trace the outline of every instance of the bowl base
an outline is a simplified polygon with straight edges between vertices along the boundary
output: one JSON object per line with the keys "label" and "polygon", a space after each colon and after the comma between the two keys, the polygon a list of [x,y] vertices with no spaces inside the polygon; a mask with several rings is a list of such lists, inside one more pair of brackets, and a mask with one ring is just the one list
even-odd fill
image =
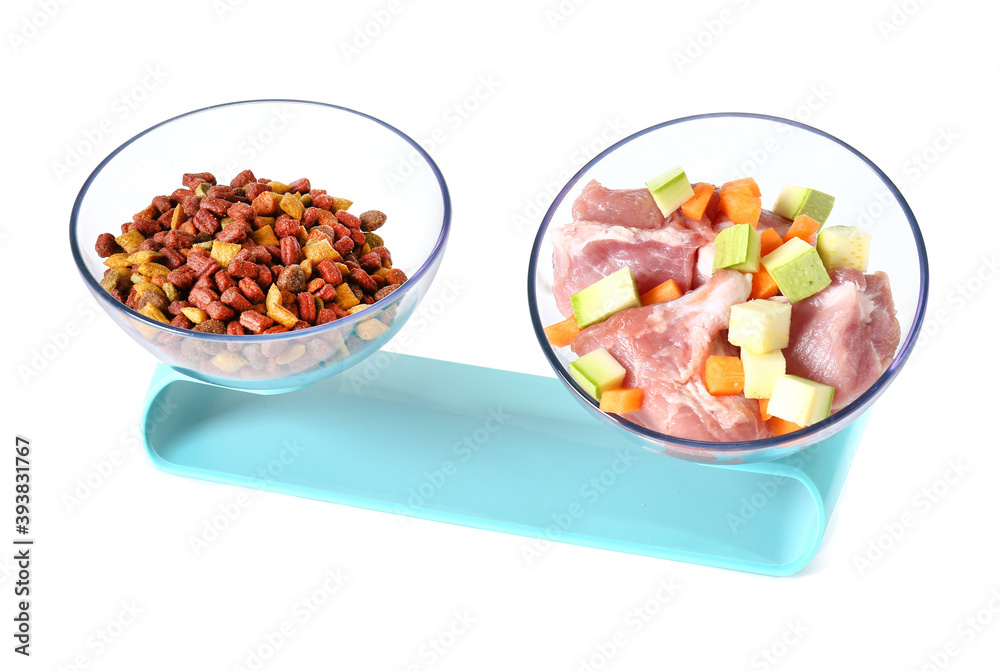
{"label": "bowl base", "polygon": [[526,563],[540,561],[555,541],[771,575],[789,575],[803,568],[817,551],[867,419],[867,413],[833,437],[783,459],[739,466],[711,466],[669,458],[642,449],[611,425],[593,417],[575,402],[556,379],[402,355],[392,355],[387,365],[370,361],[299,391],[264,397],[205,384],[159,365],[148,393],[142,423],[143,444],[155,467],[170,473],[409,516],[528,536],[519,552]]}

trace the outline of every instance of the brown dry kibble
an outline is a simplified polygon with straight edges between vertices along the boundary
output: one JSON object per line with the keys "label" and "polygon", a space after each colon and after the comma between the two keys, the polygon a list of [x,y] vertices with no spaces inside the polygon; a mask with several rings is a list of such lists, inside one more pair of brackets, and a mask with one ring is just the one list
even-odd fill
{"label": "brown dry kibble", "polygon": [[286,267],[280,274],[275,283],[280,290],[296,294],[305,290],[307,283],[307,275],[299,265],[294,264]]}
{"label": "brown dry kibble", "polygon": [[193,329],[195,331],[216,334],[222,334],[226,333],[226,325],[221,321],[213,319],[209,319],[196,325]]}
{"label": "brown dry kibble", "polygon": [[376,230],[382,226],[386,221],[387,217],[383,212],[376,210],[369,210],[362,213],[359,217],[362,232],[371,232]]}
{"label": "brown dry kibble", "polygon": [[390,284],[378,290],[374,295],[375,300],[377,301],[381,300],[393,292],[401,286],[400,284]]}
{"label": "brown dry kibble", "polygon": [[251,204],[258,216],[276,216],[280,211],[280,201],[281,197],[274,193],[266,191],[254,198]]}
{"label": "brown dry kibble", "polygon": [[122,250],[112,233],[104,233],[99,236],[94,249],[101,258],[107,258],[122,251]]}
{"label": "brown dry kibble", "polygon": [[290,191],[307,195],[311,189],[311,184],[309,178],[299,178],[289,183],[289,187]]}
{"label": "brown dry kibble", "polygon": [[[121,227],[121,234],[105,233],[96,238],[95,249],[107,268],[99,283],[112,297],[154,321],[204,333],[236,335],[281,333],[328,323],[362,311],[397,288],[406,278],[400,270],[390,276],[391,262],[382,237],[372,232],[386,223],[385,213],[371,209],[357,216],[347,211],[353,202],[314,188],[306,177],[287,184],[274,180],[256,180],[248,169],[221,186],[210,173],[190,173],[183,176],[184,187],[156,197]],[[242,354],[247,345],[180,338],[175,353],[190,364],[241,377],[278,374],[278,366],[287,365],[293,372],[304,371],[335,354],[342,358],[350,354],[344,342],[310,351],[290,343],[254,350],[252,357]],[[390,312],[375,310],[348,341],[354,348],[386,331],[393,321]]]}
{"label": "brown dry kibble", "polygon": [[388,282],[392,284],[400,284],[404,283],[407,279],[406,274],[402,271],[393,267],[385,276]]}
{"label": "brown dry kibble", "polygon": [[152,305],[162,313],[168,312],[170,301],[165,295],[159,294],[152,291],[148,291],[143,293],[138,300],[137,305],[140,310],[147,305]]}
{"label": "brown dry kibble", "polygon": [[350,279],[356,283],[357,283],[364,293],[373,294],[378,290],[378,287],[374,280],[361,268],[352,269],[349,275]]}

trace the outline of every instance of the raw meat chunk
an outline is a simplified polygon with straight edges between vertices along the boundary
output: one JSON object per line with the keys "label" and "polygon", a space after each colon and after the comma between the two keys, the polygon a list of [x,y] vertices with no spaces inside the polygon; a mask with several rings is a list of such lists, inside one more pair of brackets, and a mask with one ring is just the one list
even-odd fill
{"label": "raw meat chunk", "polygon": [[584,188],[581,194],[573,204],[573,221],[589,221],[648,229],[657,228],[663,225],[664,218],[648,189],[626,189],[618,190],[608,189],[595,180],[591,180]]}
{"label": "raw meat chunk", "polygon": [[832,408],[837,411],[855,400],[877,380],[890,364],[900,340],[900,326],[898,322],[887,275],[882,272],[863,274],[856,270],[844,268],[831,270],[832,284],[822,291],[808,298],[792,304],[790,344],[785,350],[787,372],[830,385],[836,389]]}
{"label": "raw meat chunk", "polygon": [[669,279],[674,279],[684,292],[690,288],[696,252],[704,240],[700,234],[668,223],[659,229],[643,229],[589,222],[577,222],[553,230],[552,237],[554,248],[554,293],[558,308],[567,317],[572,314],[570,296],[617,270],[627,266],[635,274],[640,294]]}
{"label": "raw meat chunk", "polygon": [[686,439],[725,442],[751,440],[769,437],[770,433],[760,416],[758,403],[740,395],[715,397],[709,394],[704,383],[705,361],[710,354],[732,354],[734,349],[727,343],[724,331],[728,325],[731,307],[748,299],[751,281],[738,271],[720,270],[702,287],[673,301],[621,311],[609,319],[582,331],[573,342],[573,351],[581,356],[599,347],[605,347],[628,371],[623,386],[643,388],[644,392],[643,408],[626,416],[630,420],[662,433]]}

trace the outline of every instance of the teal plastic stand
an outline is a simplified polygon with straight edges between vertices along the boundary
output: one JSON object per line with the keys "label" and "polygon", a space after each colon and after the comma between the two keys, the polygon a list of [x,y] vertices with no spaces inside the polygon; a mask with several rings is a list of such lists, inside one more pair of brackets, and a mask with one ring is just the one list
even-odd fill
{"label": "teal plastic stand", "polygon": [[[197,381],[159,365],[149,389],[142,423],[144,446],[156,467],[173,474],[284,493],[358,507],[561,542],[771,575],[790,575],[802,569],[817,552],[868,417],[867,413],[834,437],[780,460],[740,466],[712,466],[683,461],[643,449],[618,429],[588,413],[556,379],[402,355],[382,354],[347,371],[294,392],[267,396],[226,389]],[[525,558],[545,544],[526,541]]]}

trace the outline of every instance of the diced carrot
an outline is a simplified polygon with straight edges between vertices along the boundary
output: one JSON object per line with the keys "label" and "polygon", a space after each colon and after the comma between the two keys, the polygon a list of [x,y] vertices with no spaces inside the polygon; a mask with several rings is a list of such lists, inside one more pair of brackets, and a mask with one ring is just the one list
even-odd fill
{"label": "diced carrot", "polygon": [[714,396],[733,395],[741,393],[744,387],[744,375],[742,363],[740,357],[734,356],[722,356],[714,355],[707,358],[705,370],[705,381],[708,392]]}
{"label": "diced carrot", "polygon": [[721,188],[722,193],[729,192],[741,193],[753,197],[760,197],[761,193],[757,184],[752,177],[747,177],[724,183]]}
{"label": "diced carrot", "polygon": [[682,212],[685,216],[695,220],[701,220],[703,216],[715,189],[713,185],[706,183],[696,183],[693,187],[694,195],[681,206]]}
{"label": "diced carrot", "polygon": [[640,296],[640,301],[643,306],[659,303],[675,299],[681,297],[683,294],[675,280],[671,279],[656,286]]}
{"label": "diced carrot", "polygon": [[821,225],[819,222],[807,215],[800,215],[795,218],[784,237],[785,243],[794,237],[799,238],[810,244],[815,245],[816,241],[816,237]]}
{"label": "diced carrot", "polygon": [[769,227],[760,233],[761,257],[763,257],[769,254],[783,244],[783,241],[781,237],[774,229]]}
{"label": "diced carrot", "polygon": [[775,416],[772,416],[766,421],[768,426],[775,436],[779,436],[801,430],[803,427],[794,423]]}
{"label": "diced carrot", "polygon": [[765,421],[769,420],[772,416],[767,411],[769,399],[765,398],[760,398],[762,399],[758,399],[760,411],[761,419]]}
{"label": "diced carrot", "polygon": [[779,287],[768,271],[762,265],[757,272],[752,274],[752,285],[750,299],[767,299],[777,295]]}
{"label": "diced carrot", "polygon": [[735,224],[749,224],[755,226],[759,220],[761,212],[761,201],[759,197],[755,197],[732,191],[724,192],[720,195],[720,210]]}
{"label": "diced carrot", "polygon": [[642,407],[643,394],[643,390],[638,388],[619,388],[606,390],[601,394],[599,410],[620,415],[638,411]]}
{"label": "diced carrot", "polygon": [[563,321],[544,328],[544,331],[548,340],[553,346],[562,347],[570,345],[580,330],[575,316],[572,316]]}

